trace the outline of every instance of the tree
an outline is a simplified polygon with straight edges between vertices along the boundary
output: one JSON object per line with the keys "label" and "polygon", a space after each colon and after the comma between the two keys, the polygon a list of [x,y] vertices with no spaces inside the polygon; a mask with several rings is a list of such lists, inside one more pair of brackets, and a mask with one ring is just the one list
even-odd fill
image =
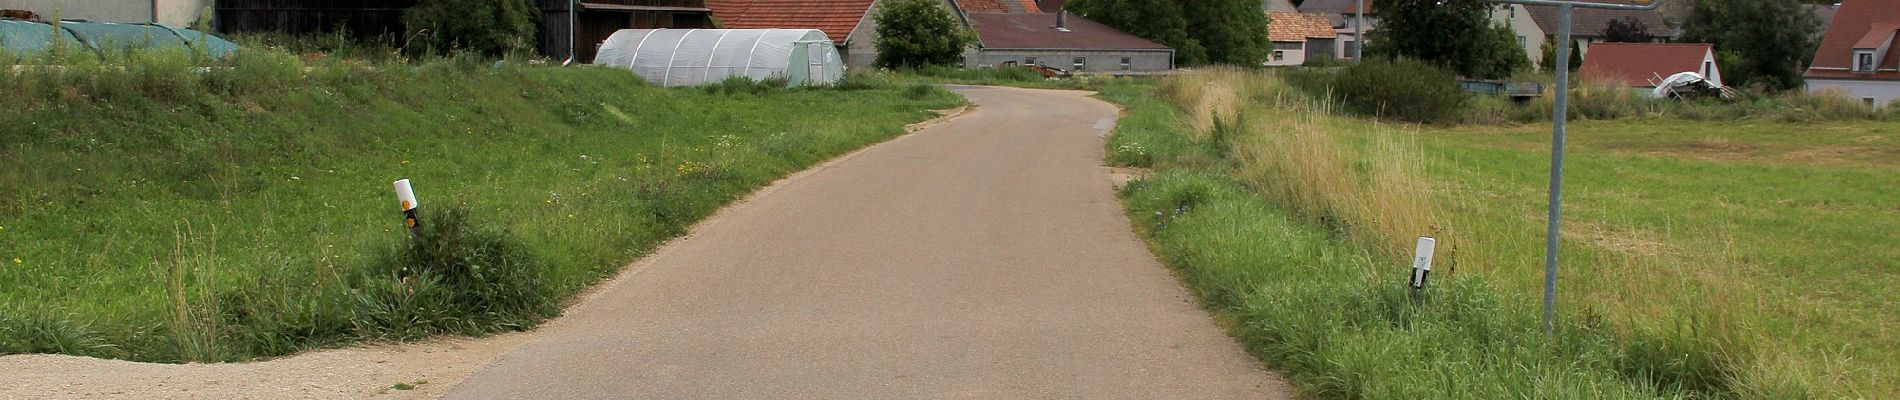
{"label": "tree", "polygon": [[1115,28],[1175,48],[1177,62],[1186,65],[1224,63],[1240,65],[1259,65],[1270,54],[1271,44],[1266,37],[1267,20],[1257,0],[1206,0],[1188,1],[1166,0],[1073,0],[1066,3],[1069,11]]}
{"label": "tree", "polygon": [[1646,25],[1641,21],[1633,17],[1627,16],[1620,19],[1614,19],[1607,22],[1603,31],[1604,41],[1614,43],[1646,43],[1653,40],[1653,36],[1648,33]]}
{"label": "tree", "polygon": [[499,56],[513,50],[528,48],[537,33],[533,17],[538,11],[526,0],[422,0],[404,12],[402,19],[411,42],[419,44],[418,48],[445,52],[457,50],[471,51],[491,56]]}
{"label": "tree", "polygon": [[1802,73],[1817,47],[1815,31],[1818,23],[1813,11],[1792,0],[1699,0],[1686,24],[1682,41],[1712,43],[1717,50],[1724,80],[1733,85],[1751,85],[1773,90],[1797,89],[1802,83]]}
{"label": "tree", "polygon": [[[1554,72],[1556,63],[1556,43],[1558,40],[1554,35],[1551,38],[1543,43],[1541,47],[1540,69],[1546,72]],[[1582,53],[1577,43],[1573,40],[1570,45],[1568,69],[1574,71],[1578,69],[1582,63]]]}
{"label": "tree", "polygon": [[913,68],[931,65],[954,65],[960,63],[965,48],[972,42],[971,35],[955,17],[940,2],[931,0],[889,0],[880,3],[874,18],[878,25],[876,30],[879,37],[875,44],[878,54],[876,64],[888,68]]}
{"label": "tree", "polygon": [[1267,36],[1269,22],[1258,0],[1200,0],[1182,2],[1188,26],[1196,27],[1188,32],[1206,49],[1208,63],[1254,66],[1265,62],[1273,47]]}
{"label": "tree", "polygon": [[1381,17],[1378,27],[1368,33],[1366,52],[1370,57],[1405,58],[1415,59],[1445,68],[1465,77],[1492,79],[1504,78],[1528,65],[1529,60],[1523,49],[1517,45],[1515,34],[1506,28],[1492,24],[1489,15],[1492,5],[1483,0],[1372,0]]}
{"label": "tree", "polygon": [[1197,65],[1206,63],[1207,57],[1206,51],[1197,39],[1191,38],[1187,32],[1187,22],[1181,2],[1171,0],[1073,0],[1066,3],[1067,10],[1131,34],[1175,48],[1177,61],[1185,65]]}

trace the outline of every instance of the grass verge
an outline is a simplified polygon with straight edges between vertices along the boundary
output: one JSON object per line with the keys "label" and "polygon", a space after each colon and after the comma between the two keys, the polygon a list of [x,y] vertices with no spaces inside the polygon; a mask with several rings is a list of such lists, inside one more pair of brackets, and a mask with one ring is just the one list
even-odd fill
{"label": "grass verge", "polygon": [[[1890,123],[1811,124],[1764,121],[1716,126],[1692,121],[1596,121],[1573,125],[1557,335],[1545,337],[1539,320],[1546,127],[1426,127],[1383,124],[1336,115],[1329,104],[1293,90],[1271,73],[1219,70],[1167,79],[1157,87],[1109,87],[1103,97],[1125,104],[1128,115],[1107,146],[1111,163],[1158,168],[1156,177],[1130,185],[1123,193],[1131,215],[1154,249],[1253,350],[1308,391],[1326,398],[1728,398],[1884,397],[1894,395],[1894,321],[1881,311],[1898,299],[1878,288],[1900,282],[1887,240],[1900,231],[1900,204],[1882,188],[1900,187],[1900,165],[1878,155],[1893,149]],[[1434,286],[1417,302],[1402,292],[1412,238],[1427,235],[1440,239]],[[1706,147],[1706,143],[1737,143],[1732,153]],[[1819,154],[1847,144],[1857,150]]]}
{"label": "grass verge", "polygon": [[[446,333],[473,334],[524,328],[558,312],[555,305],[751,190],[814,163],[902,134],[904,125],[963,102],[956,95],[932,86],[861,83],[843,89],[783,89],[736,83],[685,89],[655,88],[621,69],[545,67],[463,58],[408,62],[310,56],[265,49],[243,51],[228,60],[207,60],[182,52],[24,58],[0,55],[0,65],[28,65],[0,73],[0,90],[12,96],[0,112],[0,208],[0,353],[44,352],[161,362],[249,360],[363,340],[405,340]],[[421,240],[408,240],[390,191],[391,180],[414,180],[425,213]]]}

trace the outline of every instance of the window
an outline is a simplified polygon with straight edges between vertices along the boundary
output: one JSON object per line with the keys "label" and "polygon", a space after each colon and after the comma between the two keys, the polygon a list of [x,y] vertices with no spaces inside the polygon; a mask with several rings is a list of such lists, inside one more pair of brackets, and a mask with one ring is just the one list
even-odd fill
{"label": "window", "polygon": [[1863,103],[1871,107],[1875,105],[1875,98],[1871,97],[1863,97],[1862,99]]}
{"label": "window", "polygon": [[1024,66],[1033,65],[1037,65],[1037,58],[1033,56],[1025,57]]}
{"label": "window", "polygon": [[1712,80],[1713,66],[1712,61],[1704,61],[1702,68],[1702,73],[1705,78],[1711,78]]}
{"label": "window", "polygon": [[1284,56],[1285,50],[1276,50],[1273,52],[1272,59],[1274,61],[1283,61],[1285,57]]}
{"label": "window", "polygon": [[1859,51],[1855,53],[1856,61],[1854,71],[1857,72],[1874,72],[1874,55],[1872,51]]}
{"label": "window", "polygon": [[1125,70],[1130,70],[1132,67],[1132,57],[1122,57],[1120,64],[1120,69]]}
{"label": "window", "polygon": [[1073,60],[1073,70],[1077,71],[1081,71],[1086,70],[1086,57],[1075,57]]}
{"label": "window", "polygon": [[1518,47],[1522,48],[1528,48],[1528,40],[1527,36],[1519,35],[1517,38]]}
{"label": "window", "polygon": [[1351,59],[1357,46],[1357,40],[1345,40],[1343,42],[1342,53],[1339,58],[1346,59]]}

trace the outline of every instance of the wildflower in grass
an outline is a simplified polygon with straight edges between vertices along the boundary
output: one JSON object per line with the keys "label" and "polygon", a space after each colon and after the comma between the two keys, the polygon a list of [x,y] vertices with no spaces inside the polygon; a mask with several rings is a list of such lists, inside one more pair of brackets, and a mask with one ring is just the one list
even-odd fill
{"label": "wildflower in grass", "polygon": [[17,265],[23,264],[23,260],[17,257],[12,259],[13,263]]}

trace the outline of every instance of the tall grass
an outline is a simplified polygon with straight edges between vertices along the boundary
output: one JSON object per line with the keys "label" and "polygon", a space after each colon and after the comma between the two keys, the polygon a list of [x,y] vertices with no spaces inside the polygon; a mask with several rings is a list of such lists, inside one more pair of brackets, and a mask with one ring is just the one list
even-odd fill
{"label": "tall grass", "polygon": [[[1699,209],[1698,193],[1767,203],[1796,193],[1749,195],[1698,184],[1695,192],[1673,191],[1650,181],[1688,178],[1775,182],[1794,176],[1862,177],[1879,183],[1900,179],[1890,174],[1776,169],[1640,159],[1591,153],[1577,155],[1564,241],[1564,274],[1556,336],[1543,336],[1537,306],[1542,285],[1543,161],[1538,146],[1521,147],[1480,133],[1447,140],[1459,128],[1395,126],[1335,115],[1333,106],[1273,73],[1221,70],[1170,78],[1156,94],[1173,105],[1126,100],[1128,93],[1107,96],[1131,106],[1128,119],[1177,118],[1171,139],[1146,122],[1110,140],[1110,160],[1123,159],[1126,149],[1179,140],[1204,149],[1167,154],[1215,154],[1213,162],[1180,163],[1150,158],[1162,175],[1125,191],[1131,213],[1161,255],[1216,309],[1235,319],[1235,329],[1256,352],[1318,392],[1340,398],[1508,398],[1739,397],[1750,398],[1861,397],[1890,391],[1888,374],[1857,369],[1892,364],[1884,361],[1843,361],[1802,347],[1834,342],[1833,338],[1791,337],[1786,299],[1801,295],[1776,288],[1789,282],[1759,279],[1763,257],[1806,250],[1765,242],[1756,227],[1738,229],[1723,216],[1740,214]],[[1430,235],[1439,239],[1434,288],[1422,303],[1407,302],[1401,288],[1413,238]],[[1828,187],[1812,193],[1848,191],[1830,199],[1878,209],[1860,189]],[[1897,227],[1889,216],[1862,214],[1873,227]],[[1866,233],[1829,237],[1854,243],[1870,239]],[[1855,354],[1893,354],[1866,346],[1889,339],[1874,339]],[[1737,250],[1735,243],[1751,243],[1771,252]]]}
{"label": "tall grass", "polygon": [[[0,353],[58,353],[159,362],[239,361],[367,340],[406,340],[438,334],[481,334],[529,327],[558,312],[555,305],[747,192],[815,162],[903,133],[902,127],[962,101],[938,87],[870,81],[848,90],[763,88],[735,83],[715,89],[664,89],[620,69],[541,67],[534,63],[460,56],[417,60],[304,54],[255,44],[227,59],[212,60],[181,51],[0,56],[11,67],[0,71],[0,166],[0,255]],[[415,181],[427,211],[421,237],[411,240],[401,226],[387,185],[400,177]]]}

